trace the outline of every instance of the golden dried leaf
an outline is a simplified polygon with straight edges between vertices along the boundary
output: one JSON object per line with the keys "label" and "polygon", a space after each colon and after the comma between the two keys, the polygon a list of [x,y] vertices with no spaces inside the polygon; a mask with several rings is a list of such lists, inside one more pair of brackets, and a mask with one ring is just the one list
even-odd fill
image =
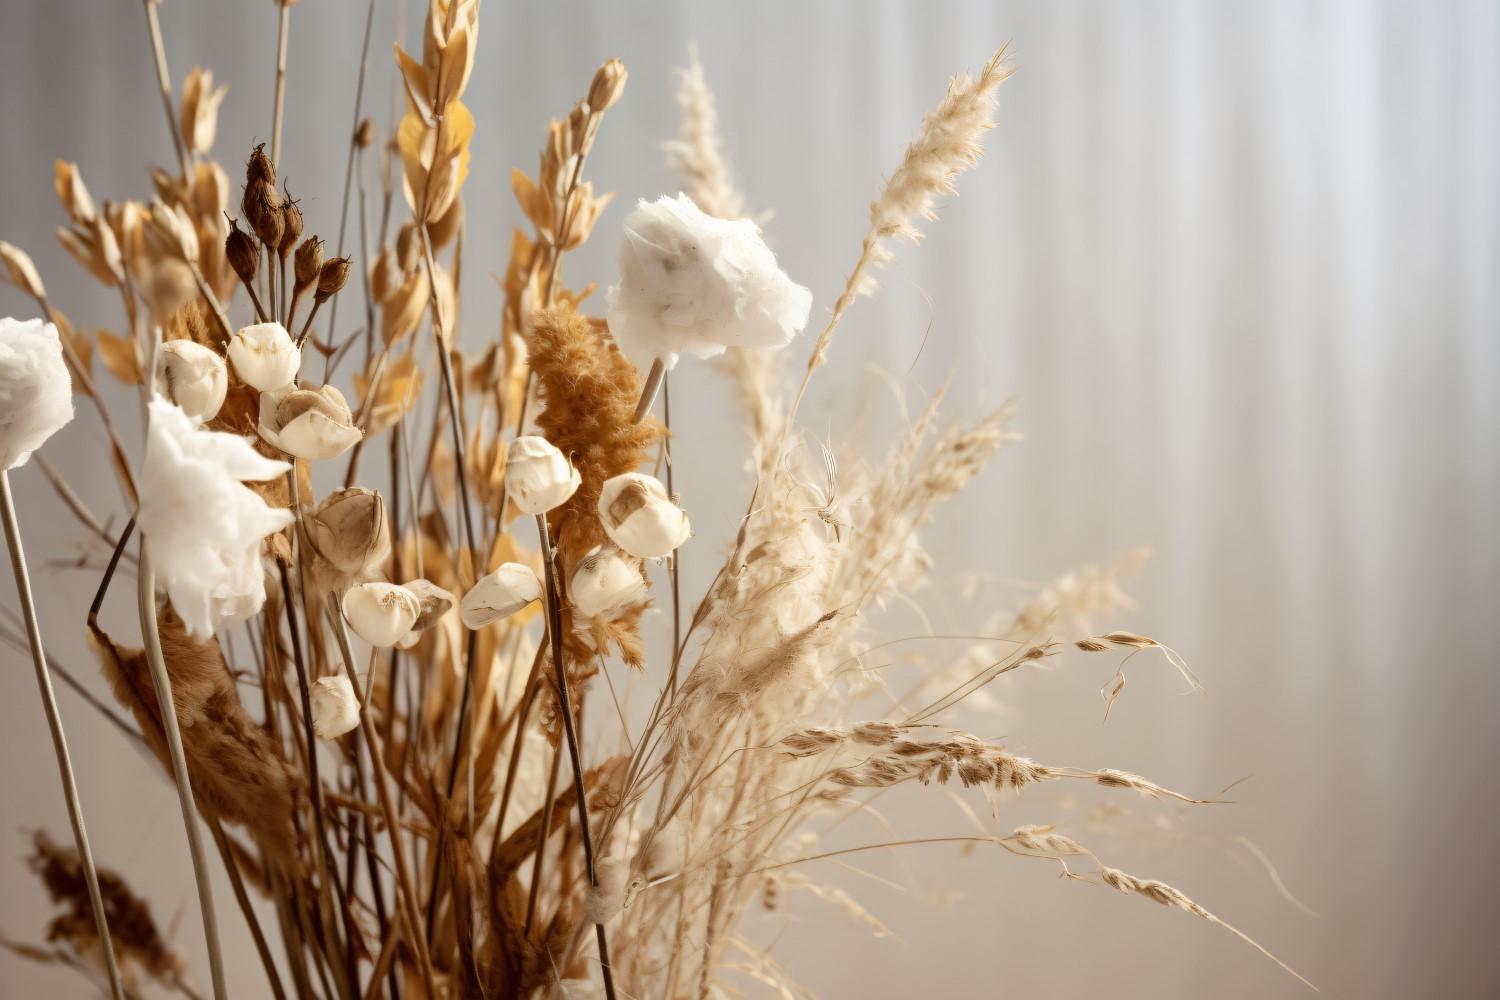
{"label": "golden dried leaf", "polygon": [[95,338],[97,342],[99,356],[104,365],[118,380],[127,385],[139,385],[142,381],[143,362],[140,353],[139,346],[135,338],[127,336],[118,336],[101,329],[96,331]]}
{"label": "golden dried leaf", "polygon": [[30,256],[24,251],[8,242],[0,241],[0,260],[5,266],[8,280],[23,291],[35,298],[45,298],[45,289],[40,276]]}
{"label": "golden dried leaf", "polygon": [[420,396],[423,374],[410,352],[386,363],[378,384],[372,386],[374,371],[370,375],[354,374],[355,391],[362,401],[361,408],[367,436],[373,436],[390,428],[405,414],[409,412]]}

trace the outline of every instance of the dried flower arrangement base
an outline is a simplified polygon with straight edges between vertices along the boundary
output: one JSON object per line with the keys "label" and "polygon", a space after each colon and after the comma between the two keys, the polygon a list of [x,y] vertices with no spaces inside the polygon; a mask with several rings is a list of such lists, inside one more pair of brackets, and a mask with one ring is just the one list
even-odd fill
{"label": "dried flower arrangement base", "polygon": [[[755,901],[802,888],[881,928],[848,894],[803,872],[812,861],[906,844],[983,843],[1223,924],[1177,889],[1116,870],[1054,826],[823,849],[819,839],[886,788],[918,781],[981,789],[992,804],[1041,781],[1079,781],[1185,803],[1204,803],[1131,773],[1046,765],[943,723],[952,708],[1002,675],[1074,648],[1116,660],[1156,653],[1198,684],[1176,653],[1135,633],[1068,634],[1069,613],[1115,602],[1117,568],[1038,596],[995,640],[1004,656],[928,672],[892,709],[872,704],[881,684],[867,668],[885,600],[909,594],[931,567],[915,535],[1010,439],[1008,406],[966,424],[945,421],[937,394],[874,468],[841,475],[848,442],[812,449],[795,418],[843,320],[903,239],[918,240],[940,197],[978,160],[1008,68],[999,52],[976,75],[954,78],[871,205],[868,229],[801,372],[788,381],[783,350],[808,323],[814,296],[779,269],[722,157],[714,103],[697,60],[682,76],[683,135],[667,148],[684,193],[641,203],[625,217],[605,319],[563,278],[564,257],[589,239],[608,201],[584,175],[595,136],[627,83],[619,61],[604,63],[573,110],[549,126],[535,177],[515,170],[511,184],[530,231],[514,231],[499,337],[461,349],[457,321],[473,116],[463,102],[478,39],[479,0],[430,0],[417,52],[396,51],[406,108],[388,137],[361,115],[363,60],[336,241],[320,240],[278,173],[293,0],[282,0],[270,145],[250,152],[234,219],[230,175],[211,157],[224,87],[196,66],[175,98],[154,0],[143,3],[178,169],[156,169],[150,201],[94,204],[75,164],[56,165],[64,247],[124,304],[125,335],[75,333],[23,250],[0,243],[9,280],[34,300],[46,321],[0,323],[0,447],[12,471],[73,415],[72,394],[86,396],[108,433],[128,525],[116,536],[44,461],[43,473],[111,556],[86,623],[106,680],[128,719],[98,701],[94,706],[174,776],[199,893],[213,997],[713,997],[755,982],[798,996],[789,975],[737,931]],[[48,929],[49,948],[3,942],[24,957],[76,967],[121,999],[147,984],[204,996],[121,877],[93,865],[29,589],[7,470],[0,496],[31,649],[74,827],[76,851],[37,836],[33,864],[64,913]],[[673,488],[671,376],[708,358],[744,403],[754,487],[716,577],[698,601],[681,592],[678,553],[711,557]],[[265,983],[227,984],[210,879],[210,841],[264,967]],[[119,562],[133,559],[142,643],[108,634],[97,619]],[[139,391],[144,460],[133,466],[120,429],[138,418],[106,407],[92,376],[94,359]],[[671,621],[671,647],[649,648],[640,621],[654,602]],[[619,693],[633,670],[652,694],[633,714]],[[358,253],[346,240],[351,187],[358,187]],[[253,898],[270,899],[275,924],[263,925]],[[312,469],[342,485],[319,497]],[[365,186],[378,173],[378,209]]]}

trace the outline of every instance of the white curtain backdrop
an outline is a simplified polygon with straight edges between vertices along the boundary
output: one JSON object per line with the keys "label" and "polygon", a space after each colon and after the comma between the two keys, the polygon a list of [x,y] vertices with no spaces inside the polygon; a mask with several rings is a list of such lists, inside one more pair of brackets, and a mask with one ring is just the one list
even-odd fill
{"label": "white curtain backdrop", "polygon": [[[1049,3],[491,3],[468,96],[479,125],[467,195],[465,343],[492,336],[514,208],[509,167],[532,168],[549,116],[566,113],[604,57],[620,55],[632,73],[625,99],[606,119],[588,173],[618,196],[571,277],[611,282],[613,233],[633,200],[676,189],[658,148],[677,128],[672,72],[697,42],[742,181],[787,269],[827,307],[855,258],[869,200],[951,73],[980,66],[1007,39],[1018,73],[1001,88],[1001,124],[920,247],[902,247],[880,295],[851,312],[804,420],[819,434],[851,432],[856,412],[885,428],[898,418],[888,389],[869,389],[869,364],[906,379],[908,397],[921,400],[953,372],[950,405],[964,413],[1015,395],[1024,437],[924,536],[946,584],[925,596],[935,632],[965,631],[1023,598],[1019,588],[1151,543],[1157,555],[1131,588],[1141,607],[1110,622],[1173,644],[1206,682],[1207,698],[1189,697],[1167,666],[1141,656],[1107,724],[1097,692],[1113,667],[1076,655],[996,689],[1003,714],[961,721],[1046,762],[1127,769],[1205,796],[1246,775],[1224,804],[1185,810],[1085,788],[1072,803],[1048,791],[1003,804],[995,829],[1057,819],[1114,865],[1176,885],[1338,997],[1482,996],[1495,989],[1496,711],[1500,704],[1493,624],[1500,578],[1500,58],[1500,8],[1488,2]],[[901,940],[877,939],[822,902],[793,896],[747,929],[823,997],[1304,997],[1306,988],[1220,928],[1095,886],[1058,881],[1055,866],[988,851],[911,848],[923,899],[828,865],[806,871],[853,891]],[[81,274],[54,241],[53,159],[76,161],[97,199],[148,195],[150,165],[171,159],[139,2],[2,0],[0,7],[0,237],[27,248],[74,325],[120,332],[119,303]],[[129,874],[206,981],[196,904],[173,790],[74,694],[60,693],[98,859]],[[320,235],[334,236],[365,4],[360,0],[307,0],[293,9],[283,174]],[[23,859],[30,829],[67,830],[28,660],[0,649],[0,936],[36,942],[50,911]],[[174,82],[197,61],[230,82],[216,152],[231,167],[269,134],[276,20],[270,2],[173,2],[160,8]],[[686,364],[673,382],[682,492],[700,535],[684,558],[687,593],[701,591],[742,500],[735,415],[708,368]],[[54,652],[103,694],[81,635],[96,574],[66,568],[82,534],[31,467],[14,477],[33,567],[42,568],[42,623]],[[97,509],[124,523],[96,420],[84,408],[48,453]],[[12,997],[92,995],[78,977],[0,953],[0,993]],[[921,836],[967,823],[941,788],[881,802],[900,831]],[[390,65],[398,2],[379,0],[367,106],[383,124],[396,100]],[[218,887],[236,998],[258,996],[259,965],[224,881]],[[1252,841],[1319,921],[1287,902],[1238,837]],[[1112,833],[1089,823],[1086,806],[1125,805]],[[968,569],[991,581],[969,602],[953,596]],[[35,312],[15,289],[0,288],[2,313]],[[107,614],[127,636],[131,611],[122,593]],[[866,868],[898,878],[905,870],[871,855]]]}

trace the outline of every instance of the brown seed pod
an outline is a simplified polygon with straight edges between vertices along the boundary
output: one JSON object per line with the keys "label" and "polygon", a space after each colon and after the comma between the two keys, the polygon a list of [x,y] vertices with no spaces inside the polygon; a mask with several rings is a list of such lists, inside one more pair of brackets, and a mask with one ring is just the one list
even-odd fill
{"label": "brown seed pod", "polygon": [[315,235],[301,243],[297,249],[294,260],[294,293],[300,295],[318,280],[323,264],[323,242]]}
{"label": "brown seed pod", "polygon": [[246,174],[246,180],[247,186],[256,181],[263,181],[270,184],[274,184],[276,179],[276,170],[274,165],[264,152],[264,142],[254,149],[247,163]]}
{"label": "brown seed pod", "polygon": [[258,269],[259,253],[250,235],[238,228],[237,221],[231,219],[231,230],[226,239],[225,246],[226,256],[232,268],[241,281],[248,284],[254,280]]}
{"label": "brown seed pod", "polygon": [[343,287],[347,280],[350,272],[351,266],[348,258],[335,258],[323,264],[319,274],[315,296],[316,301],[323,301],[335,294]]}
{"label": "brown seed pod", "polygon": [[282,237],[278,245],[279,256],[284,260],[288,257],[300,238],[304,228],[304,221],[302,213],[296,202],[286,192],[282,206],[283,228]]}
{"label": "brown seed pod", "polygon": [[242,198],[242,212],[251,229],[265,246],[275,248],[280,246],[285,226],[283,211],[283,200],[273,185],[265,180],[253,179],[248,182]]}

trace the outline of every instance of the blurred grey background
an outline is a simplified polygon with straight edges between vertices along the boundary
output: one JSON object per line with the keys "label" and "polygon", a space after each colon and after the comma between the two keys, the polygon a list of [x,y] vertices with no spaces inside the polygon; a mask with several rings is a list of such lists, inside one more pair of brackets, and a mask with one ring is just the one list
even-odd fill
{"label": "blurred grey background", "polygon": [[[952,73],[977,67],[1007,39],[1015,66],[985,158],[870,300],[850,313],[805,420],[816,433],[843,433],[867,392],[868,364],[902,375],[927,339],[908,389],[917,400],[956,370],[951,405],[966,413],[1014,394],[1024,437],[925,537],[946,580],[975,569],[997,579],[1041,582],[1151,543],[1157,555],[1131,587],[1141,608],[1111,621],[1177,647],[1207,684],[1207,700],[1186,697],[1168,669],[1137,659],[1125,697],[1105,724],[1097,691],[1113,668],[1077,655],[1001,688],[1001,721],[966,721],[1046,762],[1119,767],[1204,795],[1248,774],[1227,805],[1186,811],[1085,791],[1084,801],[1128,806],[1112,837],[1051,791],[1004,805],[996,828],[1056,819],[1119,867],[1172,883],[1267,946],[1334,997],[1493,996],[1500,893],[1489,849],[1498,841],[1495,718],[1500,682],[1490,629],[1500,582],[1500,9],[1494,3],[896,3],[586,4],[490,1],[482,10],[478,64],[466,97],[479,122],[469,183],[464,340],[492,336],[511,225],[510,166],[532,170],[549,115],[565,114],[603,58],[621,56],[631,73],[626,99],[607,116],[588,175],[618,195],[570,275],[610,283],[615,230],[634,199],[677,190],[658,147],[677,130],[672,73],[697,41],[740,177],[788,271],[829,306],[856,254],[868,201]],[[934,906],[832,868],[811,873],[848,887],[901,938],[878,940],[813,899],[751,922],[795,979],[825,997],[1302,997],[1307,990],[1219,927],[1088,885],[1060,882],[1049,863],[937,847],[906,852],[932,892],[964,894]],[[0,2],[0,237],[28,249],[74,324],[120,331],[119,304],[71,263],[53,237],[52,159],[76,160],[97,199],[147,196],[150,165],[171,159],[140,2]],[[98,858],[130,875],[207,980],[175,793],[72,693],[60,693]],[[324,237],[335,231],[365,5],[361,0],[307,0],[293,9],[283,174]],[[0,936],[35,942],[50,910],[22,860],[31,828],[67,829],[27,658],[0,650]],[[175,87],[196,61],[230,83],[215,151],[230,168],[270,132],[276,18],[272,3],[170,2],[160,8]],[[675,382],[681,490],[701,535],[685,569],[694,593],[742,502],[736,421],[717,375],[689,362]],[[83,537],[33,467],[14,476],[51,649],[102,690],[81,638],[95,573],[65,568]],[[47,450],[100,513],[124,521],[95,419],[85,409]],[[379,0],[366,107],[383,124],[397,106],[391,55],[399,4]],[[90,996],[77,976],[0,955],[0,994],[16,997]],[[257,961],[224,882],[218,886],[236,996],[257,996]],[[965,822],[936,790],[886,809],[903,833],[956,828]],[[923,594],[937,631],[971,629],[1024,594],[972,603]],[[1260,849],[1319,921],[1284,900],[1238,836]],[[28,317],[35,308],[12,288],[0,288],[0,311]]]}

